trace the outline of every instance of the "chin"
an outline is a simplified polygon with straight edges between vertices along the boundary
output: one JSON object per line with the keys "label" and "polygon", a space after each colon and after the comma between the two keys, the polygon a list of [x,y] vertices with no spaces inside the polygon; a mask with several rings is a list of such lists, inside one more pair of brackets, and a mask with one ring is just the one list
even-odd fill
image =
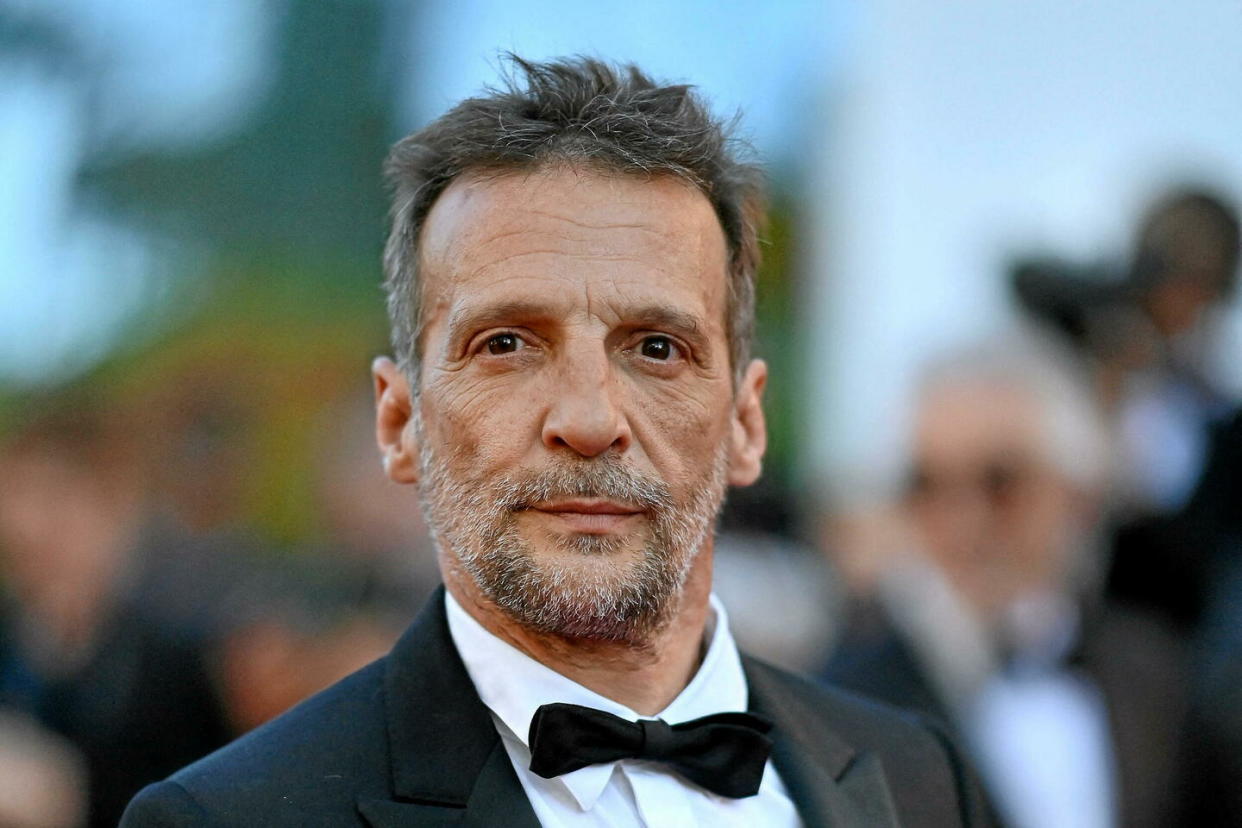
{"label": "chin", "polygon": [[678,602],[693,555],[681,561],[654,547],[624,536],[575,534],[562,537],[548,547],[539,548],[512,538],[510,543],[499,543],[482,555],[460,561],[481,592],[517,624],[530,630],[566,638],[642,646],[667,625]]}
{"label": "chin", "polygon": [[568,533],[540,533],[540,537],[527,544],[534,557],[541,560],[555,560],[571,566],[578,560],[585,566],[601,559],[629,558],[634,560],[644,555],[645,538],[636,534],[601,534],[572,532]]}

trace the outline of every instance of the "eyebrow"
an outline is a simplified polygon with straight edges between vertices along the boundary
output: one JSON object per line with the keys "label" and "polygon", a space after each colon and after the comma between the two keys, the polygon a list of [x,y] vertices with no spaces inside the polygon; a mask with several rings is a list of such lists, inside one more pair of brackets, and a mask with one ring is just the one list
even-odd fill
{"label": "eyebrow", "polygon": [[546,304],[520,300],[515,300],[492,305],[460,308],[451,315],[447,327],[447,340],[454,348],[463,338],[480,329],[500,324],[512,324],[516,321],[546,321],[562,316]]}
{"label": "eyebrow", "polygon": [[691,314],[670,307],[658,305],[647,305],[637,307],[625,308],[622,315],[625,319],[647,325],[676,329],[695,336],[700,334],[700,327],[698,319]]}

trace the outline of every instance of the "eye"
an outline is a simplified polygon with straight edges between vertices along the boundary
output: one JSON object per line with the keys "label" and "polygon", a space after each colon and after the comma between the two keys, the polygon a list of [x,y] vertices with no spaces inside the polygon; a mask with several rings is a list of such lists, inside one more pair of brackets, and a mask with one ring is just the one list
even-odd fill
{"label": "eye", "polygon": [[671,339],[664,336],[652,335],[644,338],[640,344],[639,349],[640,354],[647,358],[659,361],[668,361],[679,355],[680,351]]}
{"label": "eye", "polygon": [[493,336],[487,340],[486,345],[488,352],[494,355],[500,355],[514,352],[525,347],[525,342],[519,337],[512,333],[503,333]]}

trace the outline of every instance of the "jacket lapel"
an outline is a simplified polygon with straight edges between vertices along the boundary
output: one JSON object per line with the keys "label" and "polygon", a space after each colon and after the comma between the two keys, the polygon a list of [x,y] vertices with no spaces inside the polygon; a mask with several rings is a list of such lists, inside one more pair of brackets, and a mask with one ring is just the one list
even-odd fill
{"label": "jacket lapel", "polygon": [[502,825],[538,828],[537,820],[485,706],[481,703],[449,635],[442,587],[436,591],[389,656],[384,688],[393,799],[359,799],[358,810],[374,828],[414,825]]}
{"label": "jacket lapel", "polygon": [[772,760],[808,828],[823,828],[849,826],[899,826],[882,765],[876,756],[857,752],[834,733],[819,711],[789,686],[789,680],[760,662],[744,658],[752,711],[763,714],[774,721]]}

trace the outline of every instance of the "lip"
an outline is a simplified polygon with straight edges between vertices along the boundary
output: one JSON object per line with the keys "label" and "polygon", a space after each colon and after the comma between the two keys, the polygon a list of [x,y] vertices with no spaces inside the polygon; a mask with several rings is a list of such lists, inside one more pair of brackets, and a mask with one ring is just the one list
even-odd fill
{"label": "lip", "polygon": [[529,510],[550,516],[569,531],[585,534],[607,534],[621,531],[627,527],[633,519],[643,514],[643,510],[632,505],[604,499],[591,498],[548,501],[532,504]]}
{"label": "lip", "polygon": [[530,508],[539,511],[554,514],[612,515],[625,516],[638,514],[644,511],[632,505],[604,499],[589,498],[550,501],[544,501],[533,504]]}

